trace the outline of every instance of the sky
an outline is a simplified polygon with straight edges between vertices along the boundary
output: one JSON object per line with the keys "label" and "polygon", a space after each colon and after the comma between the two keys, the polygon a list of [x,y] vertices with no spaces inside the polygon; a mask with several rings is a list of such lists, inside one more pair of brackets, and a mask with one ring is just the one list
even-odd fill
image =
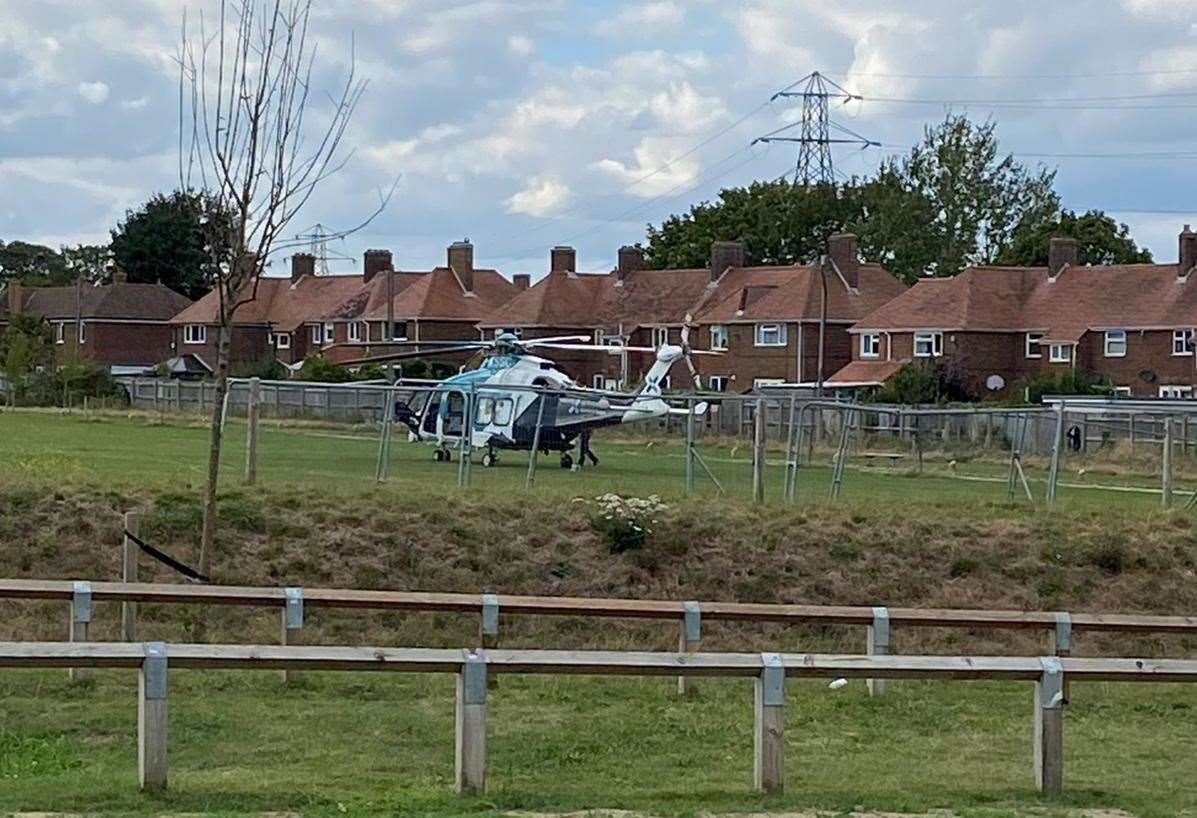
{"label": "sky", "polygon": [[[316,223],[342,230],[363,220],[397,179],[388,207],[364,230],[330,245],[334,272],[360,271],[365,247],[390,248],[399,269],[425,269],[443,262],[448,244],[466,237],[475,244],[476,265],[542,276],[552,244],[575,245],[581,270],[609,271],[619,246],[644,240],[645,226],[715,196],[721,187],[780,177],[795,164],[794,145],[751,145],[754,138],[795,120],[795,101],[771,95],[817,69],[862,98],[833,106],[832,119],[883,147],[842,146],[834,153],[838,172],[867,175],[887,155],[904,152],[949,111],[995,121],[1002,146],[1028,164],[1054,166],[1065,207],[1106,209],[1161,261],[1176,260],[1176,233],[1197,220],[1197,0],[905,0],[642,0],[315,0],[316,87],[334,92],[350,65],[370,83],[344,141],[345,168],[324,183],[289,227],[289,235],[307,234]],[[51,244],[102,242],[127,210],[178,184],[178,79],[175,61],[183,15],[211,20],[217,0],[0,0],[0,239]],[[308,116],[314,126],[328,116],[327,97],[320,93]],[[280,255],[271,271],[282,275],[288,262]]]}

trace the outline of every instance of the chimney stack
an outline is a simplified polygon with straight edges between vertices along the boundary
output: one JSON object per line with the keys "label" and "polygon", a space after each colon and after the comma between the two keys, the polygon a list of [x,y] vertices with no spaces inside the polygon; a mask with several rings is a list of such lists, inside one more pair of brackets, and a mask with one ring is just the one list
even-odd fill
{"label": "chimney stack", "polygon": [[712,282],[718,280],[729,267],[745,267],[745,255],[744,246],[741,241],[716,241],[711,244],[710,257],[710,274]]}
{"label": "chimney stack", "polygon": [[1066,266],[1076,266],[1078,257],[1077,248],[1076,238],[1055,236],[1050,239],[1049,250],[1049,276],[1053,279],[1057,278]]}
{"label": "chimney stack", "polygon": [[303,276],[315,276],[315,256],[309,253],[295,253],[291,259],[291,279],[292,283],[298,282]]}
{"label": "chimney stack", "polygon": [[573,247],[567,246],[559,245],[551,248],[550,255],[550,272],[557,272],[576,273],[576,251]]}
{"label": "chimney stack", "polygon": [[624,245],[618,250],[617,280],[622,283],[629,272],[642,270],[645,266],[644,251],[640,247]]}
{"label": "chimney stack", "polygon": [[831,235],[828,239],[828,254],[850,288],[855,289],[859,288],[859,262],[857,236],[849,233]]}
{"label": "chimney stack", "polygon": [[448,247],[447,254],[448,265],[456,274],[465,292],[470,293],[474,292],[474,247],[466,238],[465,240],[455,242]]}
{"label": "chimney stack", "polygon": [[518,291],[523,291],[529,289],[530,285],[530,274],[525,273],[523,274],[514,274],[512,278],[514,284]]}
{"label": "chimney stack", "polygon": [[392,254],[389,250],[379,249],[367,249],[364,254],[363,263],[363,284],[370,282],[378,273],[392,270]]}
{"label": "chimney stack", "polygon": [[1190,225],[1186,224],[1179,236],[1178,277],[1184,277],[1192,271],[1197,264],[1197,233],[1191,232]]}

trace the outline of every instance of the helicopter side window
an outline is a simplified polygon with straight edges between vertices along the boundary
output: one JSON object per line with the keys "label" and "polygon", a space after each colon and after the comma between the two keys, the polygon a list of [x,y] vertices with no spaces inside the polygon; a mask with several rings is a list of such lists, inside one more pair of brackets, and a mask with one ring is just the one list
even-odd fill
{"label": "helicopter side window", "polygon": [[441,397],[437,394],[431,394],[428,399],[428,406],[423,418],[422,431],[428,434],[436,434],[436,424],[441,402]]}
{"label": "helicopter side window", "polygon": [[444,433],[450,435],[461,435],[464,421],[464,396],[459,392],[449,392],[442,404],[445,408]]}
{"label": "helicopter side window", "polygon": [[495,399],[488,397],[480,397],[478,401],[476,416],[475,421],[475,425],[480,426],[488,425],[493,422],[495,410]]}
{"label": "helicopter side window", "polygon": [[513,401],[509,398],[503,398],[496,401],[494,406],[493,419],[494,424],[501,426],[505,426],[510,423],[513,409]]}

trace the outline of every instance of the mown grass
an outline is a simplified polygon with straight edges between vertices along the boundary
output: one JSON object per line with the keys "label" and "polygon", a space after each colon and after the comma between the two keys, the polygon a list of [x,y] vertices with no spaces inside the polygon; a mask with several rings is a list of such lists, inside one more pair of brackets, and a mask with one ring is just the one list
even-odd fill
{"label": "mown grass", "polygon": [[[870,700],[859,682],[839,692],[815,682],[790,682],[787,700],[787,795],[767,799],[751,792],[751,688],[746,682],[705,681],[696,698],[677,700],[670,679],[503,678],[490,697],[490,792],[483,798],[453,796],[453,688],[451,678],[308,673],[298,687],[285,689],[274,674],[175,672],[171,677],[170,792],[148,797],[136,793],[135,680],[130,673],[99,672],[91,684],[71,686],[62,672],[19,671],[0,676],[5,727],[0,737],[0,809],[143,814],[299,811],[306,815],[485,815],[513,810],[560,811],[617,807],[657,815],[814,808],[845,812],[856,808],[916,812],[949,807],[961,814],[1020,814],[1043,805],[1033,790],[1030,765],[1030,695],[1027,685],[988,683],[898,683],[885,698]],[[1066,799],[1047,814],[1069,807],[1122,808],[1141,816],[1172,816],[1197,808],[1197,779],[1192,774],[1197,692],[1189,686],[1076,685],[1066,727]],[[30,746],[39,765],[27,762]]]}

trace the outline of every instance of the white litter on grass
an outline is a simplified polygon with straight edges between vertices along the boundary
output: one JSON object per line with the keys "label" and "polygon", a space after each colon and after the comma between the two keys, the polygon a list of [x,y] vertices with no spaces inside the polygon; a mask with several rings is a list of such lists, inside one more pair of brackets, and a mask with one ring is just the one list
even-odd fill
{"label": "white litter on grass", "polygon": [[848,680],[844,678],[837,678],[829,683],[828,687],[833,690],[838,690],[843,688],[848,684]]}

